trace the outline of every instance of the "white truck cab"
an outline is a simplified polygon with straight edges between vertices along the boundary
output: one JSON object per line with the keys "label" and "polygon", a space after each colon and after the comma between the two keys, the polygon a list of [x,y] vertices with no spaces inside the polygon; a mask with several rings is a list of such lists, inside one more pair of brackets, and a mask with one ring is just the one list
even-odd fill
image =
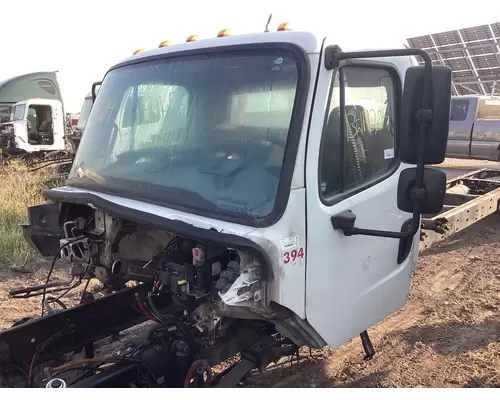
{"label": "white truck cab", "polygon": [[61,101],[53,99],[41,99],[37,98],[22,101],[15,103],[11,109],[10,121],[0,125],[0,134],[2,142],[6,151],[12,154],[32,153],[50,151],[59,151],[65,149],[64,134],[65,136],[65,121]]}
{"label": "white truck cab", "polygon": [[87,122],[92,106],[92,94],[88,93],[85,98],[80,113],[80,115],[78,123],[76,127],[76,129],[83,131]]}
{"label": "white truck cab", "polygon": [[[417,261],[421,214],[441,211],[446,180],[443,172],[423,167],[444,161],[450,111],[451,73],[448,67],[432,66],[427,52],[411,49],[345,52],[341,37],[323,37],[310,32],[287,31],[285,24],[276,32],[230,36],[224,30],[217,38],[201,40],[191,37],[185,42],[135,54],[108,70],[93,106],[66,185],[43,193],[53,207],[66,213],[54,225],[77,226],[78,238],[65,233],[66,228],[48,233],[43,246],[37,208],[24,229],[27,239],[44,255],[65,244],[99,231],[103,239],[90,255],[85,249],[64,251],[63,258],[90,257],[102,282],[131,278],[125,271],[137,264],[144,275],[162,249],[170,250],[173,238],[189,243],[193,258],[158,267],[150,276],[166,276],[165,291],[186,304],[190,298],[215,304],[217,318],[200,331],[216,336],[218,321],[266,320],[297,344],[337,347],[402,307],[407,300],[411,272]],[[208,267],[203,283],[185,271]],[[119,236],[117,223],[137,228],[127,236]],[[204,320],[208,314],[187,306],[187,311]],[[414,56],[424,57],[427,66],[417,66]],[[237,258],[217,258],[225,249]]]}

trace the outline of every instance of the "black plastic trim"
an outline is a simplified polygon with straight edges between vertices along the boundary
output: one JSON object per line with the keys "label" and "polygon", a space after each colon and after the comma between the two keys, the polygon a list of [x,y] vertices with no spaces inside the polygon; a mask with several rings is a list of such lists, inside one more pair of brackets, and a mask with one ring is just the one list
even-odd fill
{"label": "black plastic trim", "polygon": [[[175,204],[147,199],[149,203],[168,207],[173,209],[211,218],[216,218],[223,221],[256,227],[270,227],[280,220],[286,209],[290,194],[291,186],[300,139],[302,133],[311,76],[309,58],[304,49],[296,44],[283,42],[270,42],[266,43],[255,43],[213,47],[179,51],[153,55],[125,61],[110,68],[101,82],[105,83],[106,77],[108,73],[117,69],[154,61],[164,60],[172,58],[225,53],[242,53],[254,51],[260,51],[287,50],[295,57],[297,63],[298,77],[297,89],[281,172],[274,207],[270,214],[261,218],[252,218],[228,213],[200,210],[184,207],[180,204]],[[96,190],[141,201],[135,193],[116,192],[108,191],[105,187],[99,188],[89,186],[84,183],[77,183],[69,179],[66,185],[89,190]]]}
{"label": "black plastic trim", "polygon": [[232,234],[221,233],[214,229],[209,229],[199,228],[182,221],[170,219],[153,214],[126,207],[104,199],[97,195],[90,193],[70,193],[52,189],[44,189],[41,196],[54,201],[77,204],[91,204],[99,209],[116,217],[140,224],[146,224],[154,228],[167,231],[177,235],[194,239],[204,243],[219,245],[222,243],[229,247],[245,251],[255,256],[264,267],[262,272],[264,280],[269,280],[274,278],[271,260],[263,248],[256,243],[248,239]]}
{"label": "black plastic trim", "polygon": [[[316,75],[314,80],[314,84],[313,93],[311,101],[312,106],[309,110],[308,119],[307,131],[304,154],[303,176],[304,188],[307,194],[307,164],[309,144],[309,140],[311,136],[311,126],[313,117],[314,107],[316,100],[319,81],[322,64],[319,61],[316,70]],[[305,221],[306,243],[306,250],[309,244],[309,237],[310,237],[307,233],[309,230],[308,219],[306,216]],[[325,45],[326,38],[323,38],[321,46],[320,59]],[[305,199],[305,210],[307,216],[308,204],[308,197],[306,194]],[[306,309],[306,298],[304,295],[304,309]],[[307,273],[305,276],[305,286],[307,283]]]}
{"label": "black plastic trim", "polygon": [[[406,260],[410,254],[412,248],[414,236],[409,237],[401,238],[399,242],[397,261],[398,264],[402,264]],[[403,223],[401,228],[401,232],[407,232],[411,230],[412,224],[412,219],[410,218]]]}
{"label": "black plastic trim", "polygon": [[102,84],[102,81],[97,81],[99,82],[94,82],[92,85],[91,91],[92,99],[92,103],[93,105],[96,99],[97,94],[96,92],[96,88]]}
{"label": "black plastic trim", "polygon": [[[321,201],[324,205],[329,207],[370,188],[387,179],[398,171],[401,164],[399,156],[399,117],[401,112],[402,96],[402,90],[401,79],[398,70],[389,63],[379,62],[358,61],[354,60],[344,67],[384,69],[390,74],[394,88],[396,104],[395,106],[394,141],[394,157],[392,166],[384,173],[359,185],[344,192],[336,193],[325,198],[321,192],[321,169],[323,153],[323,145],[325,137],[325,129],[328,119],[328,112],[326,113],[323,127],[318,164],[318,194]],[[331,96],[333,90],[336,73],[341,71],[343,67],[340,67],[332,76],[330,86],[330,92],[328,101],[327,110],[330,108]],[[344,163],[344,157],[342,157],[341,162],[342,179],[343,179]],[[341,140],[342,145],[340,150],[343,155],[344,134]],[[343,126],[343,118],[340,118],[341,126]],[[345,86],[340,82],[340,87]],[[341,98],[343,91],[340,91]]]}

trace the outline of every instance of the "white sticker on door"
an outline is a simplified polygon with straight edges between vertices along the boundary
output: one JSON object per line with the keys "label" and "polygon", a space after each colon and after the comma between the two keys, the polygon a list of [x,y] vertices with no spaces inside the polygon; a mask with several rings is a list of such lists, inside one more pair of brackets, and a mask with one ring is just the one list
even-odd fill
{"label": "white sticker on door", "polygon": [[286,238],[280,240],[281,251],[283,252],[285,251],[289,251],[297,246],[298,242],[298,236],[295,236]]}
{"label": "white sticker on door", "polygon": [[384,159],[390,159],[394,158],[394,148],[389,148],[391,149],[385,149],[384,152]]}
{"label": "white sticker on door", "polygon": [[298,236],[293,236],[280,240],[281,252],[282,261],[285,266],[289,264],[295,265],[300,259],[304,259],[305,253],[303,248],[299,246],[299,241]]}

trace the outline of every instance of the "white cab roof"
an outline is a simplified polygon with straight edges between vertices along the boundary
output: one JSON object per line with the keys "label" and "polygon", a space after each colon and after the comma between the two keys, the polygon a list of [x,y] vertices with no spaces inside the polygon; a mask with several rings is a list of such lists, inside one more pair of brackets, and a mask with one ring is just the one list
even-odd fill
{"label": "white cab roof", "polygon": [[262,43],[272,43],[276,42],[291,43],[299,46],[307,53],[319,53],[325,36],[319,36],[313,32],[293,31],[281,31],[279,32],[240,34],[232,36],[210,38],[197,40],[196,41],[174,44],[165,47],[149,50],[139,54],[130,56],[121,62],[126,62],[130,60],[135,60],[161,54],[165,54],[183,51],[224,46],[233,46],[245,44]]}

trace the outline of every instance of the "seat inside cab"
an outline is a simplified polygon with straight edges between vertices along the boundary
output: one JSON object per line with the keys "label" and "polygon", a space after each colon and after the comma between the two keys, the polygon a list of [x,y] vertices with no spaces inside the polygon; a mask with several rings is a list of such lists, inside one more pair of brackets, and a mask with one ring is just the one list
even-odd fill
{"label": "seat inside cab", "polygon": [[28,113],[28,142],[32,145],[52,145],[54,141],[53,118],[52,107],[48,105],[35,105],[33,104],[29,106]]}

